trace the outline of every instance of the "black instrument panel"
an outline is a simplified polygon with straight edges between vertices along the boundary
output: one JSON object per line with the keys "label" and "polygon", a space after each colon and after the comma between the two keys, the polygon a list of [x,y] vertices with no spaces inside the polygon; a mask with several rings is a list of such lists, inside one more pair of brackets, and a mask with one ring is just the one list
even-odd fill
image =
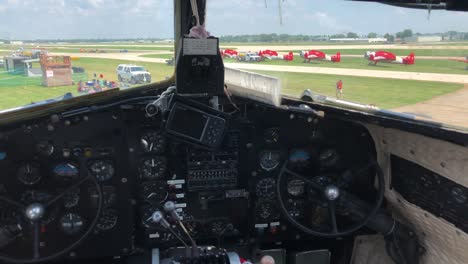
{"label": "black instrument panel", "polygon": [[[277,173],[286,160],[296,171],[312,177],[325,173],[342,173],[345,169],[360,167],[375,155],[373,141],[365,129],[358,125],[337,120],[315,119],[305,113],[297,113],[246,102],[242,111],[231,115],[226,121],[226,127],[219,149],[207,149],[170,136],[165,132],[165,116],[147,117],[142,104],[116,106],[103,112],[77,116],[53,123],[48,120],[41,120],[5,132],[0,145],[5,156],[0,162],[0,168],[7,176],[0,180],[0,195],[8,196],[17,193],[25,193],[28,188],[41,189],[40,182],[47,178],[62,178],[69,182],[88,176],[95,177],[102,191],[102,209],[95,227],[83,243],[68,256],[74,258],[127,255],[146,248],[176,245],[178,241],[171,233],[152,221],[152,212],[163,209],[164,202],[173,201],[189,232],[201,243],[216,244],[220,241],[237,243],[255,238],[261,243],[277,243],[288,240],[313,240],[287,224],[279,213],[275,190]],[[71,209],[88,199],[91,207],[96,206],[96,192],[83,188],[78,192],[68,192],[53,221],[44,224],[44,229],[57,231],[49,236],[51,240],[70,237],[71,233],[81,234],[77,224],[85,217]],[[289,180],[286,189],[290,214],[309,223],[319,225],[324,221],[323,208],[313,203],[313,193],[301,180]],[[365,188],[373,178],[363,174],[352,188]],[[0,225],[13,220],[1,214]],[[81,221],[84,227],[89,226],[90,221]],[[8,247],[0,245],[0,253]],[[29,203],[40,199],[34,196]],[[72,228],[64,230],[60,225]]]}
{"label": "black instrument panel", "polygon": [[406,199],[410,202],[433,214],[450,222],[465,232],[468,232],[468,188],[454,182],[417,164],[394,155],[391,156],[392,179],[391,186]]}

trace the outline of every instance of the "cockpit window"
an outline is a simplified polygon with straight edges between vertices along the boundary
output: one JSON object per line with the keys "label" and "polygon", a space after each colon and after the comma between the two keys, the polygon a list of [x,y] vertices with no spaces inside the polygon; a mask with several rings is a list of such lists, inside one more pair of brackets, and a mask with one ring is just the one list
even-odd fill
{"label": "cockpit window", "polygon": [[157,0],[142,1],[88,0],[65,1],[47,0],[29,1],[12,1],[0,0],[0,16],[3,20],[0,24],[0,110],[40,104],[115,89],[134,89],[145,84],[159,82],[170,78],[174,72],[174,35],[173,2]]}
{"label": "cockpit window", "polygon": [[[368,2],[320,0],[314,1],[305,0],[265,1],[248,0],[244,1],[208,1],[207,30],[213,35],[220,37],[225,66],[281,78],[283,94],[298,97],[308,88],[316,96],[312,99],[340,106],[358,108],[380,113],[379,109],[391,110],[406,118],[431,121],[444,125],[448,124],[468,128],[468,42],[468,12],[461,12],[430,9],[413,9]],[[253,58],[250,53],[258,55],[261,59]]]}

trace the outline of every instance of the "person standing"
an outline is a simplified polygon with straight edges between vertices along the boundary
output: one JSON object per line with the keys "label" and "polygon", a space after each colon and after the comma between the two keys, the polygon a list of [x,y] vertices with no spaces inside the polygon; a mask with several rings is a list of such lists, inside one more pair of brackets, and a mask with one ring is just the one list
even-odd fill
{"label": "person standing", "polygon": [[343,84],[342,80],[339,80],[336,84],[336,98],[339,99],[343,99]]}

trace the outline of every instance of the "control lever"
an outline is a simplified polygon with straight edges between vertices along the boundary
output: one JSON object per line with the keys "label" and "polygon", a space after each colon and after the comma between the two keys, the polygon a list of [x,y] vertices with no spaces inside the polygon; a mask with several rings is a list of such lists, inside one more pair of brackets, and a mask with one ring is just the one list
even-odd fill
{"label": "control lever", "polygon": [[164,218],[164,216],[162,212],[158,210],[157,210],[152,214],[151,219],[151,221],[157,224],[159,224],[164,228],[170,231],[184,246],[188,248],[189,247],[187,243],[179,236],[171,226],[168,221]]}
{"label": "control lever", "polygon": [[190,234],[186,228],[183,224],[181,220],[181,218],[177,212],[176,209],[175,203],[171,201],[167,201],[164,205],[164,210],[169,213],[174,220],[178,223],[180,227],[189,239],[191,243],[192,249],[192,256],[194,257],[198,257],[199,255],[198,248],[195,241]]}

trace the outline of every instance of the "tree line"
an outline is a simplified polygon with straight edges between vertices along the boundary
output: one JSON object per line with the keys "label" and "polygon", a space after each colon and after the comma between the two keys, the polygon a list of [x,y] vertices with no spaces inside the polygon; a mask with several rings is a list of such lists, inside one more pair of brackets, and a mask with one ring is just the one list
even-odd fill
{"label": "tree line", "polygon": [[380,35],[372,31],[366,35],[360,35],[354,32],[349,32],[345,34],[321,35],[306,35],[274,34],[276,33],[268,34],[244,35],[225,35],[220,37],[220,42],[294,42],[301,41],[305,42],[310,41],[326,41],[335,38],[373,38],[382,37],[386,38],[388,42],[393,42],[397,39],[404,40],[410,37],[415,36],[434,35],[443,36],[447,40],[468,40],[468,32],[449,31],[444,33],[439,33],[427,34],[415,33],[410,29],[406,29],[395,34],[387,33]]}

